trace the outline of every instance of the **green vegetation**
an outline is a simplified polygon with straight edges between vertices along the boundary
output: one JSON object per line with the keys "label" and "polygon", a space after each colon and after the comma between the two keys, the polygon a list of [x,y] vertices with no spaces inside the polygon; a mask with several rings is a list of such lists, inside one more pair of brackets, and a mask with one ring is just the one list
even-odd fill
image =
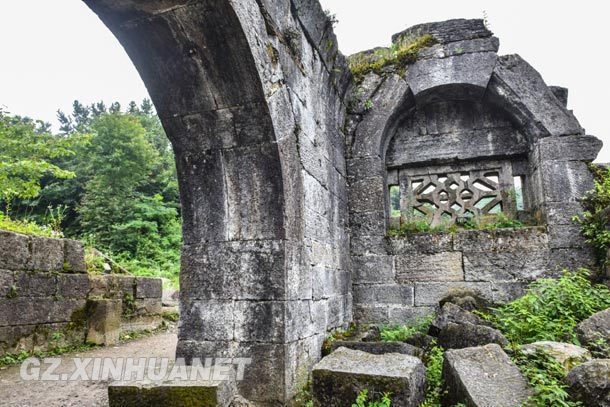
{"label": "green vegetation", "polygon": [[431,313],[431,315],[421,318],[414,324],[410,325],[399,325],[385,326],[381,328],[380,334],[382,341],[400,341],[402,342],[407,340],[417,333],[426,334],[431,324],[435,320],[435,315]]}
{"label": "green vegetation", "polygon": [[[14,354],[6,354],[0,357],[0,367],[4,367],[19,364],[25,360],[32,357],[40,359],[62,355],[68,353],[81,352],[97,348],[100,346],[89,344],[79,344],[81,345],[60,346],[56,346],[47,351],[35,351],[37,352],[24,351]],[[56,340],[59,337],[55,337]]]}
{"label": "green vegetation", "polygon": [[347,330],[339,329],[330,334],[324,341],[322,345],[322,356],[325,356],[329,354],[331,350],[332,343],[338,340],[344,340],[354,336],[357,332],[358,328],[356,324],[352,322],[349,326]]}
{"label": "green vegetation", "polygon": [[434,345],[425,357],[427,383],[426,388],[425,399],[421,406],[422,407],[441,407],[441,400],[443,389],[443,374],[444,352],[444,348]]}
{"label": "green vegetation", "polygon": [[477,220],[470,220],[459,225],[448,222],[435,226],[431,226],[429,220],[423,217],[408,221],[402,222],[399,228],[390,228],[388,231],[388,237],[401,237],[419,233],[456,233],[461,230],[482,230],[491,231],[508,228],[521,228],[526,227],[524,223],[518,220],[510,218],[504,213],[489,215]]}
{"label": "green vegetation", "polygon": [[368,390],[365,389],[361,391],[357,397],[356,402],[352,404],[352,407],[391,407],[391,401],[390,394],[387,393],[383,394],[380,400],[370,400],[368,394]]}
{"label": "green vegetation", "polygon": [[[176,287],[178,282],[181,235],[180,207],[173,151],[150,101],[145,100],[139,105],[132,102],[124,112],[117,102],[108,107],[101,103],[86,106],[75,100],[72,114],[57,112],[61,125],[60,134],[50,134],[49,125],[0,112],[0,208],[4,213],[0,218],[0,229],[50,237],[64,236],[85,241],[88,246],[97,248],[112,259],[113,269],[125,269],[135,275],[165,277]],[[103,260],[88,256],[88,263],[92,272],[103,272]]]}
{"label": "green vegetation", "polygon": [[524,405],[528,407],[549,406],[573,407],[582,406],[581,402],[575,402],[571,400],[566,390],[567,386],[562,382],[566,374],[562,365],[546,352],[542,350],[538,350],[533,354],[525,354],[517,348],[515,348],[512,355],[512,360],[519,368],[530,384],[533,389],[534,393]]}
{"label": "green vegetation", "polygon": [[348,62],[349,68],[357,82],[360,82],[367,73],[372,72],[379,74],[383,74],[383,69],[389,66],[394,65],[402,66],[414,63],[417,59],[419,51],[423,48],[431,46],[438,43],[431,35],[427,34],[416,38],[404,38],[394,44],[389,48],[384,48],[376,50],[373,54],[360,53],[349,57]]}
{"label": "green vegetation", "polygon": [[610,246],[610,213],[607,212],[610,207],[610,169],[592,164],[590,168],[595,177],[594,189],[587,194],[583,200],[583,204],[585,211],[581,217],[576,216],[573,220],[580,224],[582,232],[588,243],[592,245],[596,251],[599,262],[603,267],[607,261],[607,251]]}
{"label": "green vegetation", "polygon": [[566,373],[564,367],[544,351],[540,350],[533,354],[525,354],[519,350],[520,345],[544,340],[573,343],[580,346],[575,330],[577,324],[597,312],[610,307],[610,290],[605,286],[591,284],[589,270],[581,269],[575,272],[565,271],[560,279],[541,279],[530,284],[524,296],[512,302],[491,310],[491,314],[477,313],[492,323],[511,341],[513,350],[512,359],[529,381],[534,391],[525,406],[553,406],[574,407],[583,405],[569,399],[563,380]]}
{"label": "green vegetation", "polygon": [[575,332],[576,325],[593,314],[610,307],[610,290],[602,285],[593,285],[590,280],[590,271],[583,269],[573,272],[565,272],[560,279],[540,279],[530,285],[525,295],[521,298],[492,310],[490,315],[479,314],[488,320],[506,336],[511,342],[522,344],[546,340],[579,344]]}
{"label": "green vegetation", "polygon": [[50,227],[46,226],[42,226],[32,221],[26,219],[20,220],[14,220],[2,213],[0,213],[0,230],[5,230],[22,234],[46,237],[61,237],[61,235],[57,235]]}

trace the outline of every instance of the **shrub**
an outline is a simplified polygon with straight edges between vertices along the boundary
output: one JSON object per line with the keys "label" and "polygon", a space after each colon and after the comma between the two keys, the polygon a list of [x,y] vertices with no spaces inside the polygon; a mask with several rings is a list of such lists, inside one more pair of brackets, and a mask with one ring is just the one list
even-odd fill
{"label": "shrub", "polygon": [[513,343],[530,343],[543,340],[558,341],[564,341],[579,344],[574,330],[577,324],[597,312],[610,307],[610,291],[606,286],[592,284],[589,278],[590,272],[584,268],[574,272],[565,272],[560,279],[541,279],[531,284],[523,297],[492,310],[492,314],[484,317],[492,322]]}
{"label": "shrub", "polygon": [[443,384],[443,379],[442,375],[443,371],[444,353],[444,348],[437,346],[433,346],[431,350],[427,353],[425,358],[426,366],[426,376],[427,380],[425,401],[421,404],[421,407],[440,407]]}
{"label": "shrub", "polygon": [[4,214],[0,212],[0,230],[5,230],[21,234],[45,237],[62,237],[62,235],[59,235],[53,231],[50,227],[45,226],[41,226],[32,221],[26,220],[14,220]]}
{"label": "shrub", "polygon": [[565,375],[565,371],[562,365],[553,358],[548,352],[539,349],[534,354],[526,354],[518,349],[514,350],[512,357],[513,361],[519,368],[528,381],[534,392],[525,404],[525,406],[537,407],[541,406],[558,407],[571,407],[582,406],[582,403],[571,401],[563,381]]}
{"label": "shrub", "polygon": [[380,400],[369,400],[368,395],[368,390],[364,389],[366,390],[361,391],[352,407],[391,407],[391,401],[389,393],[385,393]]}
{"label": "shrub", "polygon": [[417,333],[425,333],[428,331],[429,327],[434,320],[435,316],[436,315],[432,314],[431,315],[421,318],[413,325],[395,325],[382,327],[380,334],[382,341],[404,341],[410,338]]}
{"label": "shrub", "polygon": [[588,192],[583,200],[583,204],[585,211],[581,217],[577,216],[572,219],[580,224],[582,232],[588,243],[592,245],[596,251],[599,261],[603,264],[607,261],[606,257],[606,253],[610,245],[610,229],[607,227],[610,222],[610,216],[608,216],[607,209],[610,208],[610,168],[606,168],[592,165],[590,168],[594,175],[595,181],[593,190]]}

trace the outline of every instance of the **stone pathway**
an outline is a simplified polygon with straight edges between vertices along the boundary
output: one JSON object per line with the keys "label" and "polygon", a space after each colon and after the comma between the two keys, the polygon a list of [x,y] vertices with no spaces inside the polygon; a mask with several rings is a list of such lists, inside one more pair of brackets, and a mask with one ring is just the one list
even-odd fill
{"label": "stone pathway", "polygon": [[[18,365],[0,370],[0,405],[4,407],[108,407],[107,386],[107,381],[68,381],[64,382],[50,381],[25,381],[20,378],[20,366]],[[76,357],[85,358],[95,357],[112,358],[130,357],[135,358],[146,357],[167,358],[174,359],[177,340],[176,332],[166,332],[113,347],[101,348],[85,352],[63,355],[61,368],[57,369],[56,373],[70,373],[74,372],[72,358]]]}

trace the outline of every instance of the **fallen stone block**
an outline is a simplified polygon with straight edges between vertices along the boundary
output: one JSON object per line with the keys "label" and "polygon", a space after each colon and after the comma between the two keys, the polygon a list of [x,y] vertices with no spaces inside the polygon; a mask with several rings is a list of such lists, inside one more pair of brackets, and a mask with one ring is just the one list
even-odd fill
{"label": "fallen stone block", "polygon": [[411,345],[403,342],[386,342],[378,341],[374,342],[346,341],[334,341],[331,346],[331,353],[342,347],[354,350],[357,350],[376,355],[380,355],[390,353],[396,353],[406,355],[414,356],[422,358],[424,353],[423,349]]}
{"label": "fallen stone block", "polygon": [[490,344],[485,346],[455,350],[448,350],[445,355],[443,374],[447,392],[444,397],[444,405],[454,405],[461,402],[471,407],[519,407],[527,400],[531,393],[526,380],[501,347],[495,344]]}
{"label": "fallen stone block", "polygon": [[375,355],[342,347],[322,359],[312,370],[314,407],[350,407],[361,391],[367,389],[371,398],[378,399],[385,393],[391,393],[392,406],[417,407],[423,401],[426,370],[421,360],[412,356],[393,353],[391,354]]}
{"label": "fallen stone block", "polygon": [[565,371],[568,372],[577,366],[592,359],[591,353],[586,349],[572,344],[549,341],[540,341],[533,343],[521,346],[521,350],[526,354],[533,354],[540,350],[545,351],[564,367]]}
{"label": "fallen stone block", "polygon": [[[160,406],[167,407],[228,407],[235,396],[234,380],[220,381],[192,380],[149,381],[128,381],[111,383],[108,388],[109,407],[156,407]],[[191,367],[185,366],[186,375],[191,378]]]}
{"label": "fallen stone block", "polygon": [[597,313],[577,325],[576,330],[579,340],[584,346],[591,350],[602,354],[606,357],[610,357],[610,308]]}
{"label": "fallen stone block", "polygon": [[439,345],[446,349],[459,349],[485,345],[490,344],[497,344],[503,347],[507,346],[509,342],[503,334],[496,329],[487,326],[470,324],[471,323],[457,324],[449,322],[440,332],[438,338]]}
{"label": "fallen stone block", "polygon": [[485,323],[482,319],[475,315],[450,302],[446,302],[442,307],[437,317],[429,327],[429,334],[433,335],[437,335],[450,323],[460,324],[467,323],[478,325],[484,325]]}
{"label": "fallen stone block", "polygon": [[98,345],[115,345],[119,340],[121,326],[122,304],[121,300],[99,299],[87,301],[86,309],[87,317],[87,331],[86,342]]}
{"label": "fallen stone block", "polygon": [[577,400],[583,402],[585,406],[610,407],[610,359],[596,359],[585,363],[573,369],[567,376],[565,380],[569,387],[569,392],[572,397]]}

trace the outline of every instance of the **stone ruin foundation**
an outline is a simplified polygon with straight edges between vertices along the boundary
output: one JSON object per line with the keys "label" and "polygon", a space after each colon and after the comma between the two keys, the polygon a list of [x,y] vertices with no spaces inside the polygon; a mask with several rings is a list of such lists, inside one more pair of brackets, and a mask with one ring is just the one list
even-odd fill
{"label": "stone ruin foundation", "polygon": [[[383,323],[408,321],[432,311],[438,300],[457,289],[473,289],[493,301],[507,301],[518,295],[528,280],[558,274],[562,268],[592,265],[593,257],[570,218],[581,211],[579,200],[593,185],[587,165],[596,157],[602,142],[586,134],[567,106],[567,89],[547,86],[535,69],[517,55],[498,56],[499,42],[480,20],[459,20],[419,25],[394,36],[393,42],[429,35],[434,39],[407,64],[382,67],[355,79],[338,49],[331,22],[316,0],[153,0],[85,0],[122,43],[144,80],[175,150],[184,219],[178,357],[250,357],[254,359],[238,392],[260,405],[285,405],[306,382],[312,365],[319,360],[322,341],[330,330],[346,326],[350,321]],[[491,212],[525,220],[534,226],[516,230],[478,231],[388,237],[388,231],[418,216],[435,225],[485,217]],[[360,57],[375,59],[373,50]]]}

